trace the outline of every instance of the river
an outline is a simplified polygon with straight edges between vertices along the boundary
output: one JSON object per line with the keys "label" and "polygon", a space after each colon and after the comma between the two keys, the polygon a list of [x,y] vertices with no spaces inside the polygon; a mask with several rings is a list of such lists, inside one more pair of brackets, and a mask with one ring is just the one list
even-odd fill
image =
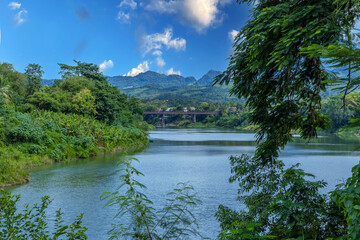
{"label": "river", "polygon": [[[254,134],[232,130],[210,129],[158,129],[150,133],[150,137],[153,141],[148,148],[142,151],[129,154],[138,159],[140,163],[135,163],[135,167],[146,175],[138,180],[148,187],[146,194],[154,203],[154,208],[159,208],[164,202],[166,193],[172,190],[178,182],[190,182],[195,188],[203,204],[194,211],[200,224],[200,233],[215,240],[219,227],[214,215],[219,204],[227,205],[239,210],[242,206],[236,201],[237,193],[237,184],[229,184],[230,168],[228,157],[232,155],[239,155],[243,153],[253,154],[256,147]],[[31,182],[26,185],[9,189],[14,193],[22,195],[21,204],[26,202],[32,204],[40,201],[41,197],[46,194],[54,200],[48,210],[48,216],[50,220],[55,218],[55,211],[60,208],[64,213],[64,221],[69,224],[78,214],[84,213],[84,219],[83,223],[88,229],[87,233],[90,239],[99,240],[108,238],[107,233],[114,222],[113,218],[117,207],[104,207],[104,202],[100,200],[100,195],[106,191],[115,191],[119,184],[116,163],[125,155],[121,153],[114,153],[72,162],[37,168],[31,172]],[[353,151],[360,143],[345,141],[333,136],[321,136],[318,140],[306,143],[297,138],[282,151],[280,158],[288,165],[299,162],[305,170],[316,175],[318,179],[325,179],[329,184],[326,191],[331,191],[337,184],[351,175],[351,168],[360,161],[359,152]]]}

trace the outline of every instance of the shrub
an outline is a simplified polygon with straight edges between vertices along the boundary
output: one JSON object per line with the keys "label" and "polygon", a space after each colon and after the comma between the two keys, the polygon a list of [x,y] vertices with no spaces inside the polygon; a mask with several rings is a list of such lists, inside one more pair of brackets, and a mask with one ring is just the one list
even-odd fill
{"label": "shrub", "polygon": [[18,213],[17,204],[20,199],[20,195],[13,195],[3,190],[2,189],[0,199],[0,239],[40,239],[44,240],[57,239],[87,239],[87,235],[85,233],[87,228],[82,225],[82,214],[78,216],[72,224],[68,225],[63,225],[62,217],[63,213],[59,209],[56,213],[56,217],[54,222],[55,228],[50,232],[48,221],[45,212],[51,202],[50,198],[48,196],[44,196],[41,200],[41,204],[36,204],[31,208],[26,204],[23,213]]}

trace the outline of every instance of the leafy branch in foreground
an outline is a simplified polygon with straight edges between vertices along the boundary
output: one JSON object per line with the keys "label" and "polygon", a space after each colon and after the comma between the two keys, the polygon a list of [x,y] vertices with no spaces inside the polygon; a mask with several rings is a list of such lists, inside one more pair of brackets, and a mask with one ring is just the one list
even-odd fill
{"label": "leafy branch in foreground", "polygon": [[13,195],[1,189],[0,204],[0,239],[29,239],[54,240],[61,239],[78,240],[87,239],[87,235],[85,233],[87,228],[82,225],[82,214],[78,216],[72,224],[68,225],[63,224],[62,216],[63,214],[60,208],[56,213],[55,226],[54,231],[50,232],[45,212],[52,200],[50,200],[49,196],[44,196],[42,199],[41,204],[36,204],[31,208],[27,204],[22,213],[17,213],[18,210],[16,205],[20,199],[20,195]]}
{"label": "leafy branch in foreground", "polygon": [[[305,1],[277,0],[238,0],[239,3],[257,4],[253,7],[251,19],[241,30],[234,44],[234,50],[227,70],[216,78],[215,84],[233,84],[230,93],[240,98],[246,98],[246,104],[250,112],[250,123],[257,126],[257,148],[254,156],[230,157],[233,175],[229,182],[239,182],[239,198],[246,206],[245,210],[237,212],[221,205],[216,215],[221,224],[222,232],[219,237],[223,239],[339,239],[359,239],[360,235],[358,201],[360,199],[358,165],[353,169],[353,176],[349,179],[344,188],[327,195],[321,194],[321,190],[327,185],[323,181],[309,181],[312,176],[295,166],[285,169],[284,164],[279,158],[280,152],[293,138],[292,131],[297,131],[301,138],[308,140],[317,136],[317,130],[327,128],[330,120],[321,113],[321,98],[331,80],[340,84],[344,101],[347,94],[358,87],[360,80],[355,75],[359,70],[358,51],[353,41],[351,31],[360,16],[360,0],[309,0]],[[335,68],[345,68],[347,77],[335,77],[327,69],[329,64]]]}
{"label": "leafy branch in foreground", "polygon": [[256,161],[252,158],[246,155],[239,157],[231,157],[232,171],[233,175],[230,179],[230,182],[239,182],[239,200],[247,206],[247,210],[236,212],[224,206],[220,206],[216,216],[221,223],[222,231],[219,236],[219,239],[329,239],[333,239],[343,236],[347,226],[343,215],[333,200],[326,195],[319,192],[328,184],[322,181],[310,181],[314,176],[303,171],[298,164],[286,169],[282,164],[271,170],[257,169]]}
{"label": "leafy branch in foreground", "polygon": [[360,179],[360,164],[353,166],[352,172],[352,176],[347,180],[345,184],[341,184],[337,186],[337,189],[333,192],[332,197],[336,203],[342,210],[345,216],[346,220],[348,224],[348,239],[360,239]]}
{"label": "leafy branch in foreground", "polygon": [[121,218],[128,222],[128,224],[113,224],[112,229],[109,231],[110,239],[180,239],[191,236],[200,236],[198,230],[198,223],[191,211],[202,202],[197,198],[193,187],[186,183],[179,183],[173,191],[167,194],[167,204],[160,210],[155,210],[152,206],[153,202],[149,200],[147,196],[142,192],[147,188],[134,178],[138,176],[143,176],[143,174],[130,165],[132,161],[137,159],[132,158],[119,163],[122,168],[117,171],[121,173],[120,180],[121,183],[117,191],[112,193],[108,192],[102,193],[101,200],[107,200],[106,206],[118,206],[118,211],[115,218]]}

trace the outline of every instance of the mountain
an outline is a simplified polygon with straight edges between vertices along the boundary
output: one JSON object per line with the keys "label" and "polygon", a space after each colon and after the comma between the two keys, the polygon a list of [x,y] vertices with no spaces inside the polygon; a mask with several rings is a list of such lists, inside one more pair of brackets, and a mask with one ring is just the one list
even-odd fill
{"label": "mountain", "polygon": [[191,101],[206,102],[210,101],[214,102],[218,102],[241,101],[237,97],[228,95],[231,88],[231,86],[214,86],[206,85],[208,86],[193,85],[181,86],[163,87],[156,84],[150,84],[145,86],[137,88],[128,89],[124,89],[123,92],[130,96],[133,96],[141,99],[152,100],[168,100]]}
{"label": "mountain", "polygon": [[211,85],[212,85],[212,83],[216,76],[217,76],[222,73],[220,71],[210,70],[209,72],[204,75],[204,76],[194,83],[194,85],[206,86]]}
{"label": "mountain", "polygon": [[[143,87],[151,84],[155,84],[160,86],[166,88],[177,86],[185,86],[189,85],[206,86],[211,85],[211,83],[217,75],[218,75],[222,72],[211,70],[201,78],[197,80],[193,77],[185,77],[177,75],[167,75],[150,71],[145,72],[133,77],[127,76],[119,76],[107,77],[110,84],[119,88],[120,89],[129,89]],[[50,86],[53,84],[54,80],[47,79],[43,79],[42,84],[43,86],[47,85]]]}
{"label": "mountain", "polygon": [[183,86],[195,83],[196,79],[193,77],[185,77],[177,75],[167,75],[158,73],[151,71],[147,71],[149,72],[142,73],[138,75],[133,77],[125,76],[121,76],[107,77],[110,84],[119,88],[120,89],[129,89],[142,87],[151,84],[155,84],[164,87]]}

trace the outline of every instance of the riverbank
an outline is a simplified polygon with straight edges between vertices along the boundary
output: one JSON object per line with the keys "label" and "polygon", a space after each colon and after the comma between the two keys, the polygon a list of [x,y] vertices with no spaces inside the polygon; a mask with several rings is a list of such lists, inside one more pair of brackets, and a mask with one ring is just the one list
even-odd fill
{"label": "riverbank", "polygon": [[71,114],[67,114],[42,111],[38,111],[30,114],[15,112],[8,114],[6,122],[1,129],[3,137],[0,142],[0,187],[5,187],[23,184],[29,182],[29,169],[38,166],[68,161],[80,158],[87,158],[105,152],[117,151],[148,144],[147,133],[143,130],[134,127],[128,128],[117,126],[110,126],[104,123],[88,117]]}
{"label": "riverbank", "polygon": [[[31,170],[37,167],[50,165],[68,162],[75,161],[83,158],[78,157],[64,160],[65,161],[57,161],[53,160],[46,156],[38,156],[39,158],[35,156],[31,156],[30,158],[27,158],[27,161],[19,161],[18,162],[17,170],[9,172],[8,176],[2,175],[0,179],[4,178],[9,183],[4,183],[0,180],[0,188],[5,188],[23,185],[28,183],[32,180],[29,175]],[[129,146],[125,148],[124,147],[120,147],[112,149],[98,148],[98,152],[89,156],[90,157],[96,157],[107,154],[112,154],[121,152],[126,153],[129,151],[133,151],[147,148],[147,144],[142,144],[144,145],[139,145]],[[28,161],[30,159],[34,160],[36,161]],[[4,160],[0,159],[0,163]],[[24,159],[23,157],[19,159]]]}

